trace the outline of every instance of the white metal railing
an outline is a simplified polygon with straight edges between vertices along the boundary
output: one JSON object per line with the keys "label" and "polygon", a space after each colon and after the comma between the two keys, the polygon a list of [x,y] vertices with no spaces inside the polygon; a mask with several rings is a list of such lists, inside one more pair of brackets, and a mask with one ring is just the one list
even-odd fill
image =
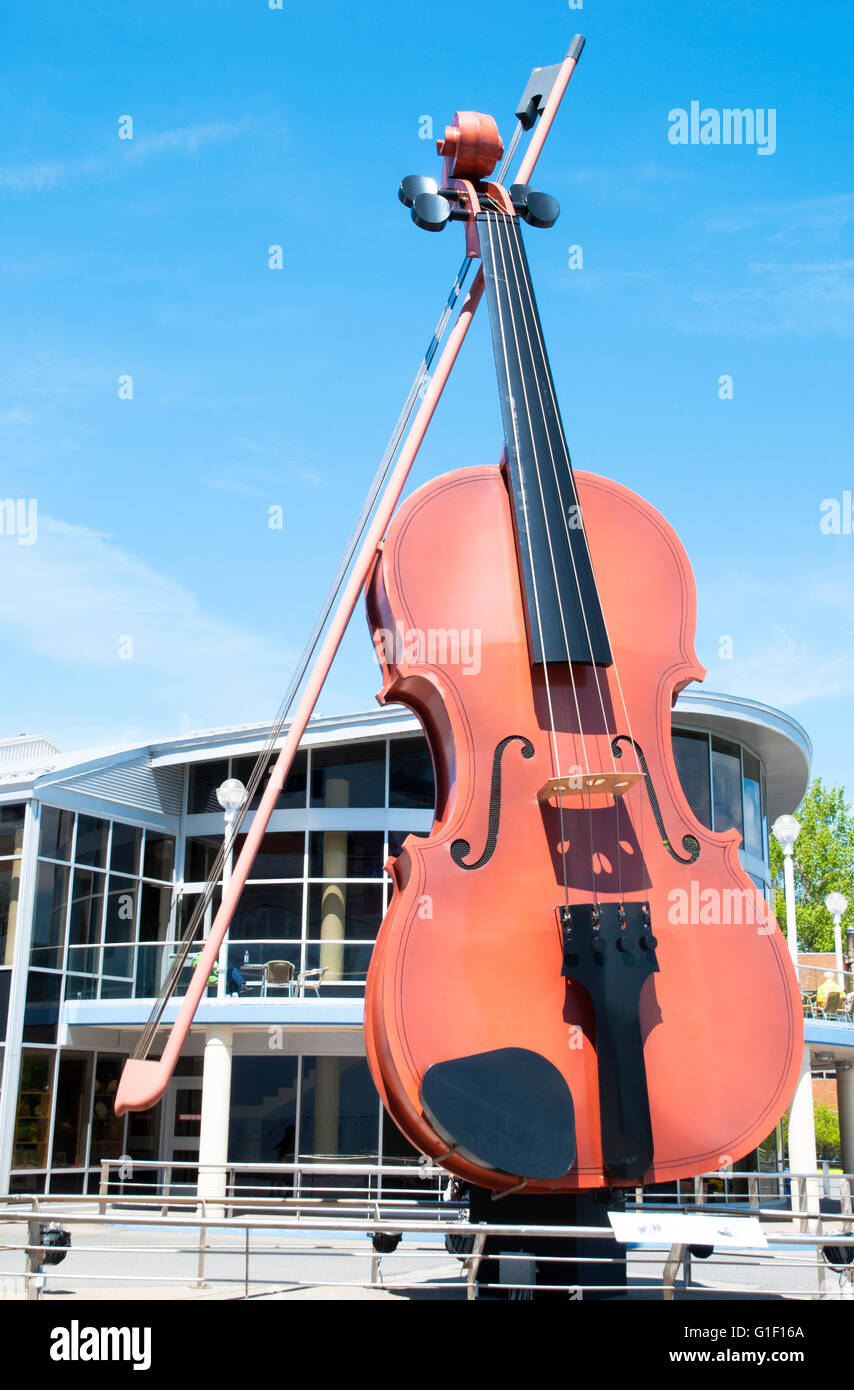
{"label": "white metal railing", "polygon": [[[21,1297],[38,1298],[56,1280],[86,1289],[123,1282],[142,1291],[156,1287],[217,1288],[223,1297],[261,1295],[308,1287],[334,1289],[410,1289],[428,1280],[440,1296],[474,1298],[477,1293],[525,1298],[551,1287],[578,1299],[613,1288],[613,1273],[628,1280],[630,1292],[684,1298],[716,1289],[754,1295],[767,1288],[787,1298],[854,1299],[853,1265],[830,1265],[821,1249],[832,1248],[837,1259],[854,1246],[851,1174],[828,1179],[837,1185],[840,1212],[820,1211],[818,1174],[783,1174],[792,1206],[768,1208],[759,1204],[758,1173],[730,1176],[748,1178],[748,1200],[710,1205],[706,1184],[718,1174],[697,1178],[692,1200],[662,1204],[658,1194],[643,1193],[643,1211],[731,1217],[737,1238],[739,1215],[759,1219],[767,1245],[717,1250],[698,1281],[687,1242],[660,1249],[618,1246],[609,1227],[515,1225],[501,1222],[500,1197],[495,1202],[495,1219],[485,1227],[464,1219],[465,1211],[418,1187],[371,1200],[362,1190],[335,1197],[342,1171],[352,1175],[353,1164],[308,1164],[325,1182],[310,1196],[271,1200],[236,1190],[229,1204],[237,1214],[224,1217],[222,1201],[160,1192],[39,1197],[21,1193],[0,1200],[0,1259],[5,1267],[18,1260],[18,1269],[0,1268],[0,1280],[19,1280]],[[42,1222],[59,1220],[72,1231],[72,1247],[62,1267],[43,1266]],[[504,1240],[537,1242],[539,1254],[513,1249],[501,1253],[497,1280],[480,1278],[482,1259],[498,1259],[484,1244]],[[543,1245],[569,1239],[603,1243],[601,1254],[543,1254]],[[313,1278],[310,1258],[320,1250],[336,1263],[335,1278]],[[377,1232],[401,1238],[397,1248],[381,1255],[366,1243]],[[145,1255],[153,1273],[122,1272],[122,1261]],[[548,1261],[552,1284],[535,1283],[534,1260]],[[177,1269],[182,1256],[195,1260],[195,1279]],[[412,1176],[413,1166],[399,1165],[400,1176]],[[288,1277],[280,1276],[283,1259],[289,1266]],[[190,1242],[184,1236],[188,1227],[196,1234]],[[278,1278],[269,1277],[271,1258]]]}
{"label": "white metal railing", "polygon": [[[163,1173],[160,1183],[164,1200],[195,1195],[198,1175],[205,1170],[224,1176],[224,1191],[218,1203],[232,1209],[251,1199],[266,1203],[288,1201],[304,1205],[327,1197],[372,1204],[391,1188],[398,1201],[407,1192],[411,1199],[423,1201],[429,1192],[436,1201],[448,1182],[448,1173],[425,1160],[401,1164],[328,1159],[269,1164],[248,1162],[232,1162],[225,1165],[201,1165],[190,1160],[138,1160],[126,1155],[118,1159],[101,1159],[99,1188],[100,1208],[104,1211],[112,1186],[120,1197],[129,1197],[152,1185],[144,1176]],[[254,1176],[269,1175],[271,1182],[240,1182],[241,1174]],[[180,1182],[180,1174],[186,1174],[188,1181]]]}

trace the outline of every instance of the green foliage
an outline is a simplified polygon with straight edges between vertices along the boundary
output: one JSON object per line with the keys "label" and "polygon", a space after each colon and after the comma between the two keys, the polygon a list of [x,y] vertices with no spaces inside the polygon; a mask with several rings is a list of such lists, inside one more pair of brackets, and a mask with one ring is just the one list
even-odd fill
{"label": "green foliage", "polygon": [[[838,1114],[832,1108],[815,1102],[814,1107],[816,1150],[817,1161],[841,1162],[841,1144]],[[782,1130],[784,1149],[788,1152],[788,1132],[789,1116],[785,1113],[782,1119]]]}
{"label": "green foliage", "polygon": [[[841,892],[848,900],[849,906],[842,919],[843,951],[847,925],[854,925],[854,818],[842,788],[825,788],[818,777],[811,785],[796,813],[801,829],[794,847],[795,890],[799,945],[803,952],[824,952],[834,950],[833,922],[823,900],[832,891]],[[769,836],[772,879],[776,894],[776,915],[785,932],[786,915],[783,885],[783,853],[774,837]]]}
{"label": "green foliage", "polygon": [[841,1146],[839,1122],[838,1114],[829,1107],[824,1105],[816,1104],[814,1108],[815,1122],[816,1148],[818,1160],[841,1161]]}

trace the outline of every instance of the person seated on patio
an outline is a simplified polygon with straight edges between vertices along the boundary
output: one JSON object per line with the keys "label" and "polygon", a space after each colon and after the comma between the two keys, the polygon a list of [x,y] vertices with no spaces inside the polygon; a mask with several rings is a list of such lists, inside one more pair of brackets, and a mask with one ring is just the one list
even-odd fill
{"label": "person seated on patio", "polygon": [[839,1009],[842,1002],[842,994],[838,983],[833,973],[827,972],[818,989],[816,999],[817,1006],[824,1012],[834,1013]]}
{"label": "person seated on patio", "polygon": [[[244,978],[236,966],[231,966],[228,972],[228,979],[231,989],[231,993],[239,992],[246,983]],[[208,980],[208,986],[214,986],[218,983],[219,971],[218,961],[214,961]],[[197,952],[190,962],[191,968],[195,969],[201,958],[201,952]]]}

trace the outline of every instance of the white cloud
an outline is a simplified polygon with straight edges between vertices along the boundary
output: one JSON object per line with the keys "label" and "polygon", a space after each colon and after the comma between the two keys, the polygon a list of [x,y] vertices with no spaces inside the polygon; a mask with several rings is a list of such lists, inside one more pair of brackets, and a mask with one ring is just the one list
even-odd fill
{"label": "white cloud", "polygon": [[46,161],[16,168],[0,168],[0,187],[19,194],[48,191],[82,178],[120,175],[131,165],[164,154],[194,155],[207,145],[220,143],[240,137],[248,128],[246,124],[232,124],[211,122],[152,134],[141,133],[130,140],[116,139],[112,154],[82,157],[75,159]]}
{"label": "white cloud", "polygon": [[[248,710],[273,713],[289,678],[294,656],[244,627],[228,623],[207,612],[196,595],[177,581],[158,573],[105,535],[40,514],[37,543],[20,547],[13,536],[0,537],[0,590],[15,599],[0,606],[0,631],[35,656],[27,665],[36,676],[41,701],[49,682],[58,678],[55,700],[60,707],[65,680],[79,702],[81,687],[86,686],[93,715],[102,722],[105,742],[117,723],[173,728],[176,711],[190,711],[188,723],[226,722]],[[120,660],[120,638],[132,638],[133,660]],[[116,707],[114,685],[126,676],[122,706]]]}
{"label": "white cloud", "polygon": [[736,580],[725,580],[705,587],[700,598],[706,632],[716,624],[720,631],[734,632],[733,615],[739,627],[743,615],[751,615],[746,634],[734,638],[734,660],[719,660],[715,648],[698,652],[708,669],[705,688],[741,694],[794,713],[805,706],[854,695],[854,564],[828,564],[827,569],[793,571],[785,582],[778,571],[766,578],[741,576]]}

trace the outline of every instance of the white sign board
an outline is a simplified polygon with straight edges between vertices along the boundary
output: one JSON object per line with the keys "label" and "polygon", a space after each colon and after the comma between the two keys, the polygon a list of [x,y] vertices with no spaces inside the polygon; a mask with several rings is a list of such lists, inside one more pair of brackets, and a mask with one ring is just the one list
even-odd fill
{"label": "white sign board", "polygon": [[733,1217],[722,1215],[673,1212],[646,1212],[639,1210],[625,1213],[609,1212],[609,1219],[617,1241],[623,1244],[653,1245],[669,1248],[676,1244],[713,1246],[717,1248],[762,1249],[767,1248],[767,1241],[756,1217]]}

